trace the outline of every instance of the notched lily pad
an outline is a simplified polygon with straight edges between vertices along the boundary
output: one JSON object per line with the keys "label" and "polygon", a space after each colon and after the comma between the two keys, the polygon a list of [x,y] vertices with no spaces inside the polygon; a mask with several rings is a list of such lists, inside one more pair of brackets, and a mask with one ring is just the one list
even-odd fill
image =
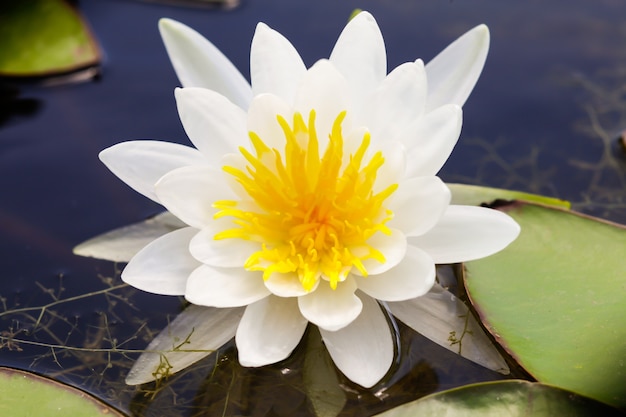
{"label": "notched lily pad", "polygon": [[68,416],[77,417],[94,417],[98,416],[123,417],[124,415],[88,394],[77,389],[54,380],[23,371],[8,368],[0,367],[0,411],[2,415],[17,417],[64,417]]}
{"label": "notched lily pad", "polygon": [[568,416],[568,417],[621,416],[620,412],[601,403],[555,387],[524,381],[513,380],[507,381],[475,384],[434,394],[396,408],[378,415],[378,417],[438,417],[442,416],[453,417],[524,417],[528,416],[541,417]]}
{"label": "notched lily pad", "polygon": [[54,76],[69,73],[97,65],[100,60],[100,52],[98,47],[76,9],[63,0],[4,1],[0,6],[0,77],[35,77]]}
{"label": "notched lily pad", "polygon": [[503,347],[536,379],[607,403],[617,407],[626,408],[626,327],[623,322],[626,315],[626,274],[625,270],[626,240],[626,227],[572,212],[528,203],[514,203],[501,208],[514,218],[521,226],[521,233],[517,240],[503,251],[493,256],[466,264],[465,284],[471,301],[483,322]]}

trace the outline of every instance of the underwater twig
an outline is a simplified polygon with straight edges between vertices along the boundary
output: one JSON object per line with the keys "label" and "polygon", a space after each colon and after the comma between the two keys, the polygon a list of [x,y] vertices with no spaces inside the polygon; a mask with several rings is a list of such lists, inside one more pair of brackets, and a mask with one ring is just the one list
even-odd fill
{"label": "underwater twig", "polygon": [[44,347],[52,349],[95,353],[99,352],[106,353],[121,353],[125,354],[129,353],[133,354],[140,353],[151,353],[162,354],[175,352],[188,353],[211,353],[215,350],[197,349],[179,349],[177,346],[170,350],[158,350],[136,349],[124,349],[113,346],[109,348],[78,347],[74,346],[68,346],[60,344],[55,344],[14,338],[9,336],[0,335],[0,346],[7,343],[16,343],[35,346]]}
{"label": "underwater twig", "polygon": [[126,283],[108,288],[63,299],[58,299],[48,304],[42,306],[26,307],[9,310],[6,310],[0,313],[0,318],[6,315],[41,310],[34,326],[36,329],[46,311],[55,306],[60,304],[78,300],[102,294],[111,293],[109,292],[128,287]]}
{"label": "underwater twig", "polygon": [[451,331],[448,340],[451,346],[458,344],[458,354],[461,355],[462,353],[462,345],[463,339],[466,334],[472,335],[474,333],[470,330],[468,330],[469,324],[470,311],[465,314],[458,317],[465,317],[464,323],[464,327],[462,331],[461,335],[458,339],[455,330]]}

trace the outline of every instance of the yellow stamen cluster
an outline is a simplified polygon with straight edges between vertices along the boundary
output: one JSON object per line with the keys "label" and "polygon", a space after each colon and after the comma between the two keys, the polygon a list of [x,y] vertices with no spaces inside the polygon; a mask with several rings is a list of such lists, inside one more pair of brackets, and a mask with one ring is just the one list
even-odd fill
{"label": "yellow stamen cluster", "polygon": [[321,159],[315,124],[315,112],[311,111],[307,124],[299,112],[294,115],[292,127],[281,115],[277,119],[285,135],[286,143],[282,154],[276,149],[270,149],[256,133],[249,132],[255,154],[239,148],[247,162],[246,171],[230,166],[223,166],[224,171],[236,178],[257,206],[253,211],[235,201],[227,200],[217,201],[213,206],[219,210],[215,218],[232,216],[234,228],[215,234],[215,239],[238,238],[260,242],[260,250],[250,256],[244,266],[249,271],[263,271],[264,280],[274,273],[295,273],[306,291],[311,291],[322,275],[328,280],[333,289],[346,278],[352,267],[357,268],[364,277],[368,272],[361,261],[372,258],[382,263],[386,262],[383,254],[366,242],[377,232],[391,233],[385,224],[393,214],[384,208],[383,203],[397,189],[397,183],[375,194],[374,187],[377,172],[384,162],[381,152],[376,152],[366,164],[363,160],[370,143],[370,133],[365,134],[360,145],[344,163],[344,140],[342,134],[342,123],[347,113],[341,112],[334,122],[327,147]]}

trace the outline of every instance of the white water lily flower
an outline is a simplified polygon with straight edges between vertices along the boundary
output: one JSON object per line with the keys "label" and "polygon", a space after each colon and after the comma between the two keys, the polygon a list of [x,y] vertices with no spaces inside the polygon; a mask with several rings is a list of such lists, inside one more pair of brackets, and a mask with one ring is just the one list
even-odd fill
{"label": "white water lily flower", "polygon": [[[435,282],[435,264],[461,262],[487,256],[507,246],[519,234],[519,227],[508,215],[486,208],[450,205],[450,191],[436,175],[454,147],[460,132],[462,106],[480,73],[488,49],[488,31],[484,25],[471,30],[424,67],[421,60],[404,64],[387,74],[384,40],[372,15],[363,11],[347,24],[329,57],[307,69],[293,46],[283,36],[260,22],[251,46],[251,87],[234,67],[212,44],[188,27],[168,19],[159,24],[170,56],[183,87],[175,92],[180,119],[195,148],[157,141],[130,141],[103,150],[101,160],[129,186],[159,203],[186,225],[155,239],[133,256],[121,275],[124,281],[140,289],[163,295],[182,295],[195,306],[185,311],[148,347],[149,351],[172,347],[171,337],[188,338],[187,352],[167,356],[173,373],[196,361],[235,336],[241,365],[257,367],[286,359],[300,341],[308,322],[317,325],[334,363],[349,379],[367,388],[377,383],[391,367],[394,354],[392,334],[381,306],[389,302],[398,309],[429,291]],[[156,353],[141,356],[126,380],[131,385],[154,379],[161,358]],[[107,259],[107,254],[83,249],[76,251]]]}

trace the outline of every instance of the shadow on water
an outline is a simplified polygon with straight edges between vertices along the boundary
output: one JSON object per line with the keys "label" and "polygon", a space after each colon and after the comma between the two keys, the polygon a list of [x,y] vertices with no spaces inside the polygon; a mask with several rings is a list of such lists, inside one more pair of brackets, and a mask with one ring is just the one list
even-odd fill
{"label": "shadow on water", "polygon": [[0,128],[9,123],[16,122],[21,119],[26,119],[35,115],[40,110],[42,103],[36,99],[24,97],[21,97],[19,89],[11,84],[0,82]]}

